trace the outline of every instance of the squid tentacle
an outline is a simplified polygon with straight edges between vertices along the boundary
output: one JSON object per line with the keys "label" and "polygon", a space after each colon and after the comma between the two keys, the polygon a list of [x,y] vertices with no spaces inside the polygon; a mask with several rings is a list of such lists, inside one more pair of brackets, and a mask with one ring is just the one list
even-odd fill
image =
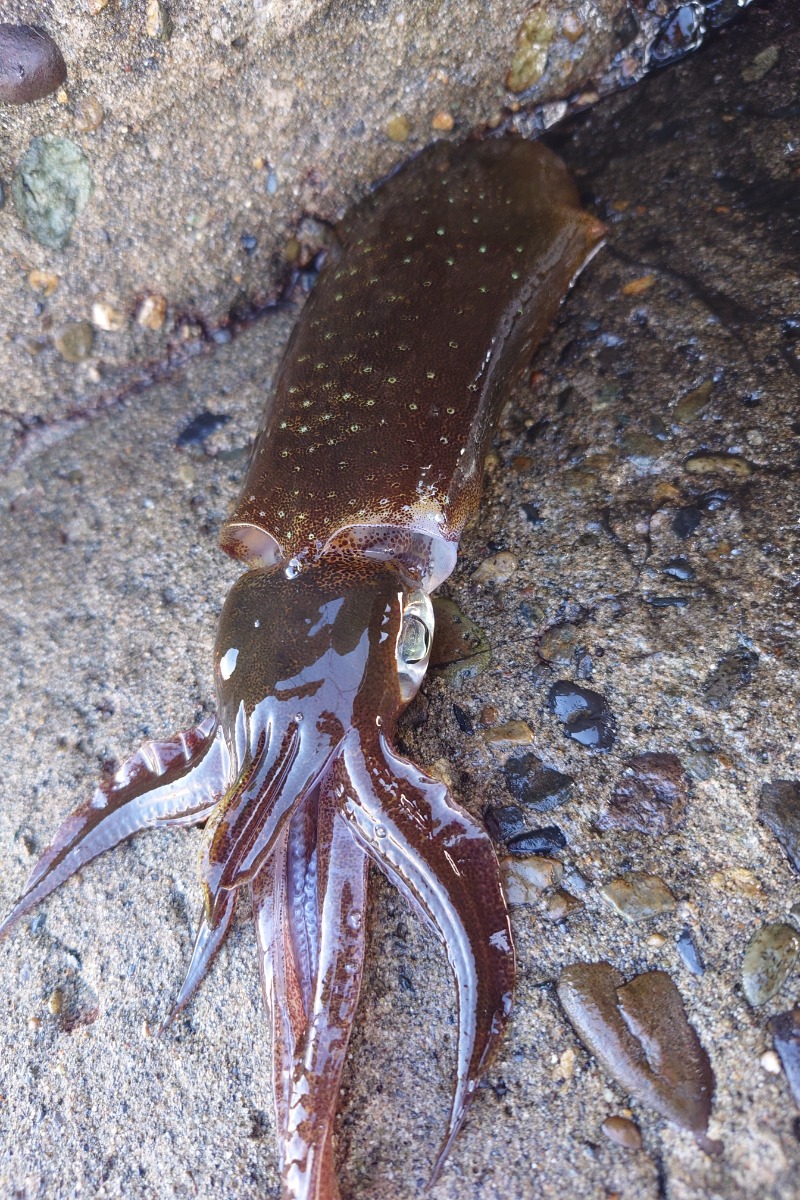
{"label": "squid tentacle", "polygon": [[448,1125],[430,1182],[436,1179],[463,1119],[465,1106],[504,1031],[511,1008],[515,962],[508,914],[500,883],[495,854],[485,830],[451,797],[447,787],[396,753],[382,732],[368,739],[351,731],[331,767],[339,809],[359,843],[443,942],[457,982],[459,1018],[457,1079]]}
{"label": "squid tentacle", "polygon": [[[254,884],[254,908],[265,998],[272,1013],[275,1062],[275,1096],[282,1156],[285,1196],[294,1200],[334,1200],[338,1197],[333,1150],[333,1129],[341,1074],[357,1005],[364,963],[368,857],[339,815],[327,776],[314,799],[295,815]],[[316,826],[316,837],[308,838],[310,827]]]}
{"label": "squid tentacle", "polygon": [[36,864],[16,904],[0,926],[0,938],[7,933],[18,920],[85,865],[138,832],[158,827],[194,824],[206,820],[228,781],[230,758],[224,735],[212,716],[193,729],[177,733],[165,741],[148,741],[118,769],[113,779],[100,785],[88,802],[84,802],[65,819],[52,842]]}
{"label": "squid tentacle", "polygon": [[192,956],[183,984],[170,1012],[164,1019],[158,1029],[158,1034],[164,1033],[181,1011],[186,1007],[205,978],[215,957],[226,937],[235,915],[238,891],[224,892],[220,901],[215,907],[213,916],[209,916],[204,908],[195,938]]}

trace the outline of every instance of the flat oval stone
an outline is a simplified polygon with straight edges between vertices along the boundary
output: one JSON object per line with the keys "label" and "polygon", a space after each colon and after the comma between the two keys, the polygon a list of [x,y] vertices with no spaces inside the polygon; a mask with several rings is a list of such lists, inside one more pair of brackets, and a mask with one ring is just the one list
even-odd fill
{"label": "flat oval stone", "polygon": [[744,993],[751,1006],[762,1006],[779,991],[793,967],[800,952],[800,935],[794,927],[784,923],[775,923],[762,926],[749,941],[742,963],[742,981]]}
{"label": "flat oval stone", "polygon": [[674,911],[676,907],[675,897],[660,877],[643,872],[632,871],[611,881],[600,888],[600,894],[615,910],[621,916],[629,922],[635,922]]}
{"label": "flat oval stone", "polygon": [[51,37],[42,30],[25,24],[17,25],[0,22],[0,101],[10,104],[23,104],[35,102],[58,89],[66,81],[67,69],[61,52]]}

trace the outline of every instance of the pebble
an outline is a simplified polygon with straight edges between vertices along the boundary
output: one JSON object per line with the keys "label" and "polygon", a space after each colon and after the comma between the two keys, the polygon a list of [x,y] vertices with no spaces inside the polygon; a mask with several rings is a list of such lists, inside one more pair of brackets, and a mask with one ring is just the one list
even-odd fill
{"label": "pebble", "polygon": [[105,112],[100,102],[95,97],[87,97],[77,104],[74,115],[74,124],[77,131],[81,133],[93,132],[101,126],[105,117]]}
{"label": "pebble", "polygon": [[51,1015],[57,1016],[61,1014],[63,1007],[63,994],[61,990],[57,988],[51,992],[47,1002],[48,1010]]}
{"label": "pebble", "polygon": [[679,556],[668,561],[661,569],[662,573],[684,582],[694,581],[695,573],[685,558]]}
{"label": "pebble", "polygon": [[793,780],[775,780],[766,783],[762,788],[758,809],[759,820],[768,827],[778,840],[795,870],[800,874],[800,782]]}
{"label": "pebble", "polygon": [[484,739],[488,745],[530,745],[534,740],[534,734],[527,722],[518,719],[509,721],[499,725],[494,725],[485,731]]}
{"label": "pebble", "polygon": [[516,856],[545,855],[551,855],[564,848],[567,843],[564,833],[557,825],[523,831],[507,840],[508,853]]}
{"label": "pebble", "polygon": [[143,298],[137,313],[137,323],[142,327],[155,332],[161,330],[166,320],[167,306],[166,298],[157,294],[149,294]]}
{"label": "pebble", "polygon": [[548,693],[548,705],[563,725],[566,736],[589,749],[607,749],[614,743],[616,732],[615,722],[609,706],[603,695],[566,680],[562,680],[553,684]]}
{"label": "pebble", "polygon": [[695,506],[685,506],[678,509],[673,518],[671,526],[676,536],[683,540],[691,536],[697,529],[702,519],[702,511]]}
{"label": "pebble", "polygon": [[751,1006],[756,1007],[764,1004],[780,990],[792,969],[800,952],[800,934],[794,927],[784,923],[776,923],[763,925],[749,941],[742,962],[741,974],[744,994]]}
{"label": "pebble", "polygon": [[522,93],[539,81],[544,73],[547,62],[549,47],[555,33],[555,28],[552,16],[544,10],[537,7],[526,15],[518,29],[515,49],[506,79],[506,88],[515,93]]}
{"label": "pebble", "polygon": [[93,189],[93,178],[88,160],[79,146],[67,139],[55,136],[35,137],[18,164],[13,176],[11,188],[15,208],[28,233],[40,244],[51,249],[64,249],[75,222],[88,203]]}
{"label": "pebble", "polygon": [[408,138],[410,134],[410,124],[408,118],[402,114],[394,114],[386,123],[385,128],[385,132],[390,141],[397,143],[404,143]]}
{"label": "pebble", "polygon": [[775,1049],[779,1057],[796,1104],[800,1107],[800,1005],[796,1005],[793,1009],[774,1016],[768,1021],[768,1027],[773,1037]]}
{"label": "pebble", "polygon": [[105,332],[119,332],[124,328],[126,321],[124,314],[105,301],[97,301],[92,305],[91,316],[92,322],[95,327]]}
{"label": "pebble", "polygon": [[677,905],[675,897],[661,878],[645,872],[632,871],[607,883],[600,888],[600,894],[622,918],[630,922],[637,922],[674,911]]}
{"label": "pebble", "polygon": [[230,421],[230,415],[225,413],[214,413],[207,410],[203,410],[189,421],[180,432],[175,443],[178,448],[184,448],[190,445],[202,445],[211,435]]}
{"label": "pebble", "polygon": [[523,812],[517,805],[503,805],[501,806],[490,806],[485,812],[485,823],[490,834],[494,840],[503,842],[525,831],[525,817]]}
{"label": "pebble", "polygon": [[486,583],[501,584],[510,580],[518,568],[518,561],[515,555],[508,551],[502,551],[484,560],[472,574],[472,581],[478,583]]}
{"label": "pebble", "polygon": [[672,411],[672,416],[675,421],[682,424],[694,421],[706,407],[714,389],[714,382],[708,379],[684,395],[677,403]]}
{"label": "pebble", "polygon": [[24,24],[17,25],[0,22],[0,102],[16,105],[32,103],[43,98],[57,90],[66,81],[67,71],[62,53],[50,35],[40,29]]}
{"label": "pebble", "polygon": [[506,787],[516,800],[537,812],[548,812],[566,802],[570,795],[574,784],[573,778],[543,764],[534,753],[508,759],[504,769]]}
{"label": "pebble", "polygon": [[697,453],[687,457],[684,461],[683,468],[689,474],[715,474],[720,473],[733,475],[739,477],[749,477],[754,471],[753,465],[747,460],[738,455],[730,454],[711,454]]}
{"label": "pebble", "polygon": [[66,323],[59,328],[53,338],[55,346],[62,358],[68,362],[76,364],[85,360],[91,355],[94,339],[94,328],[88,321],[74,321]]}
{"label": "pebble", "polygon": [[763,1069],[768,1073],[774,1075],[779,1075],[781,1071],[781,1061],[777,1053],[773,1050],[769,1050],[761,1055],[759,1061]]}
{"label": "pebble", "polygon": [[748,650],[743,649],[725,653],[706,679],[703,687],[706,705],[714,710],[727,709],[737,693],[746,688],[751,682],[759,660],[758,655]]}
{"label": "pebble", "polygon": [[145,12],[145,31],[148,37],[164,41],[169,39],[173,30],[173,24],[170,12],[162,0],[147,0]]}
{"label": "pebble", "polygon": [[565,920],[576,912],[582,910],[585,906],[583,901],[566,890],[559,889],[545,900],[545,914],[547,918],[557,923]]}
{"label": "pebble", "polygon": [[632,1121],[626,1118],[618,1116],[610,1116],[603,1121],[601,1128],[606,1137],[611,1141],[624,1148],[632,1150],[639,1150],[642,1146],[642,1136],[639,1127]]}
{"label": "pebble", "polygon": [[779,60],[780,56],[779,45],[773,44],[766,47],[755,55],[750,64],[742,69],[741,74],[742,79],[748,83],[760,81],[768,72],[772,70]]}
{"label": "pebble", "polygon": [[686,926],[682,931],[676,943],[678,951],[684,963],[690,972],[697,976],[702,976],[705,972],[705,965],[690,929]]}
{"label": "pebble", "polygon": [[563,876],[563,863],[556,859],[533,856],[527,858],[515,860],[506,859],[501,861],[501,871],[506,902],[511,906],[532,903],[538,900],[541,892],[549,888],[558,887]]}
{"label": "pebble", "polygon": [[441,132],[452,132],[455,122],[452,114],[443,110],[436,113],[431,121],[431,127],[435,130]]}
{"label": "pebble", "polygon": [[607,962],[573,964],[561,973],[557,986],[559,1000],[581,1040],[622,1088],[668,1119],[702,1137],[707,1129],[714,1087],[714,1075],[707,1055],[686,1016],[680,995],[670,976],[662,971],[649,971],[625,983],[620,973]]}
{"label": "pebble", "polygon": [[643,294],[649,290],[655,285],[656,281],[655,275],[651,274],[647,274],[626,283],[621,289],[622,295],[627,296],[638,296]]}
{"label": "pebble", "polygon": [[622,437],[620,446],[623,456],[631,461],[638,470],[644,471],[654,463],[664,453],[664,447],[658,439],[646,433],[634,430],[628,432]]}
{"label": "pebble", "polygon": [[84,0],[84,6],[87,13],[93,16],[97,15],[105,9],[109,1],[110,0]]}
{"label": "pebble", "polygon": [[480,627],[462,612],[459,606],[454,601],[444,597],[433,597],[435,624],[429,667],[440,671],[451,683],[459,684],[482,673],[490,665],[490,652],[488,640]]}
{"label": "pebble", "polygon": [[543,634],[538,646],[538,653],[545,661],[560,664],[568,664],[573,658],[579,639],[579,629],[572,623],[562,623],[550,627]]}
{"label": "pebble", "polygon": [[58,275],[52,272],[34,269],[28,273],[27,281],[32,290],[40,293],[45,299],[49,298],[55,293],[58,288],[60,280]]}
{"label": "pebble", "polygon": [[617,828],[655,835],[667,833],[679,826],[685,818],[688,798],[688,779],[679,758],[674,754],[662,752],[649,752],[628,760],[623,775],[617,784],[606,811],[599,817],[599,828]]}

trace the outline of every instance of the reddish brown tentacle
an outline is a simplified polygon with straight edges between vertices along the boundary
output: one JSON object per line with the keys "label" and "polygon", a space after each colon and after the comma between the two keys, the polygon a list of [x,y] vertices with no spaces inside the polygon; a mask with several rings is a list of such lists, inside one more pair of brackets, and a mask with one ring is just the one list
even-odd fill
{"label": "reddish brown tentacle", "polygon": [[98,786],[93,796],[65,819],[54,839],[35,866],[17,903],[0,927],[0,938],[25,914],[83,866],[137,832],[161,826],[194,824],[205,820],[228,783],[230,760],[226,743],[215,718],[209,718],[200,725],[160,742],[147,742],[123,764],[111,780]]}
{"label": "reddish brown tentacle", "polygon": [[351,731],[333,764],[332,773],[340,811],[364,849],[432,927],[444,943],[458,986],[459,1021],[458,1074],[447,1132],[433,1173],[436,1178],[462,1121],[466,1104],[504,1031],[511,1006],[515,964],[510,926],[495,851],[484,829],[450,796],[447,787],[395,752],[381,732],[367,740],[362,729],[360,738]]}
{"label": "reddish brown tentacle", "polygon": [[208,973],[214,958],[224,942],[235,914],[238,891],[230,891],[224,893],[215,907],[213,916],[209,918],[204,908],[195,940],[192,956],[184,982],[171,1010],[159,1027],[157,1033],[162,1034],[177,1016],[187,1005]]}

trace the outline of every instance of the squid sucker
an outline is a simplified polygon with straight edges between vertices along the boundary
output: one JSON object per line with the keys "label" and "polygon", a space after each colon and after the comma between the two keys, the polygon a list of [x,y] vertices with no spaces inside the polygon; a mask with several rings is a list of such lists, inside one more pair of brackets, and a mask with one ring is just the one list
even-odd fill
{"label": "squid sucker", "polygon": [[172,1016],[187,1004],[228,932],[242,891],[252,898],[264,995],[272,1020],[276,1116],[284,1200],[337,1200],[334,1127],[338,1091],[364,966],[369,863],[383,871],[444,944],[458,989],[457,1079],[434,1178],[459,1129],[470,1096],[502,1037],[510,1012],[516,966],[497,857],[486,830],[434,779],[393,747],[397,718],[416,693],[426,672],[433,631],[431,593],[453,570],[460,535],[478,508],[485,455],[509,389],[548,329],[567,288],[603,240],[603,226],[582,210],[564,164],[545,147],[521,140],[497,139],[457,146],[441,141],[417,156],[350,211],[339,225],[341,251],[325,268],[293,332],[260,428],[241,495],[221,534],[222,547],[245,567],[221,612],[214,655],[217,712],[196,728],[145,745],[64,821],[2,926],[1,934],[93,858],[145,828],[204,824],[201,858],[203,906],[191,961]]}

